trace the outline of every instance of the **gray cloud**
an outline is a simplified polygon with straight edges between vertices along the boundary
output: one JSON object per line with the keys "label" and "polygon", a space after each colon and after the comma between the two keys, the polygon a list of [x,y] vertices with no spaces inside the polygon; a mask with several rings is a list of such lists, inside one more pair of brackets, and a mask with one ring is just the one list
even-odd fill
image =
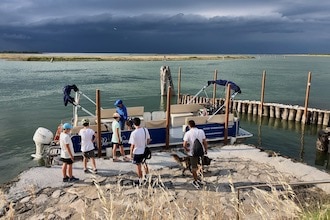
{"label": "gray cloud", "polygon": [[2,0],[0,4],[0,50],[26,50],[48,52],[106,52],[149,53],[330,53],[330,33],[329,29],[330,19],[328,14],[330,3],[320,0],[311,2],[306,0],[294,1],[275,1],[243,0],[224,3],[217,1],[157,1],[141,0],[137,1],[81,0],[59,0],[55,1],[49,0],[38,1],[34,0]]}

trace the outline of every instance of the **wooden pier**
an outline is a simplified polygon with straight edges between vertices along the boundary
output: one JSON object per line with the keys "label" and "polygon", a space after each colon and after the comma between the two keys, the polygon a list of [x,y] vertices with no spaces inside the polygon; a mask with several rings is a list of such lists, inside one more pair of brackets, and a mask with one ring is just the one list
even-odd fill
{"label": "wooden pier", "polygon": [[[231,100],[230,107],[231,111],[244,114],[249,114],[262,116],[272,118],[276,118],[289,121],[294,121],[304,123],[320,125],[329,126],[330,111],[313,108],[307,108],[307,116],[306,121],[304,115],[305,107],[296,105],[288,105],[276,103],[263,103],[262,105],[260,101],[242,100]],[[192,101],[195,103],[200,103],[202,104],[211,103],[211,105],[214,100],[206,97],[198,97]],[[193,96],[189,95],[180,95],[180,104],[188,103]],[[215,98],[215,105],[221,106],[224,102],[224,99],[220,98]],[[263,107],[261,112],[261,106]]]}

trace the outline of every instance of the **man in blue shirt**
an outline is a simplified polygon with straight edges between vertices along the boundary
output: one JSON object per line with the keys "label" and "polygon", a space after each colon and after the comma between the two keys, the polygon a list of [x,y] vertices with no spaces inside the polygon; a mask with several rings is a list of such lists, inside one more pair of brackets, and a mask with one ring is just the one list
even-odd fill
{"label": "man in blue shirt", "polygon": [[116,100],[114,104],[116,107],[116,112],[120,115],[120,119],[119,123],[122,131],[123,130],[124,130],[125,125],[128,117],[127,112],[126,106],[123,104],[122,100],[118,99],[119,100]]}

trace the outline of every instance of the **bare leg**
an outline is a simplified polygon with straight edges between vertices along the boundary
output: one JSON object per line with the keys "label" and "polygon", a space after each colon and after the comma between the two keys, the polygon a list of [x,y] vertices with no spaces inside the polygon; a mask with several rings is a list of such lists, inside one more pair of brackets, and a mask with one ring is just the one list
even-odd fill
{"label": "bare leg", "polygon": [[120,152],[123,157],[125,157],[125,153],[124,150],[123,145],[120,145],[119,148],[120,148]]}
{"label": "bare leg", "polygon": [[140,179],[142,178],[142,171],[141,164],[137,164],[137,174]]}
{"label": "bare leg", "polygon": [[95,159],[93,156],[91,159],[93,170],[96,170],[96,166]]}
{"label": "bare leg", "polygon": [[72,164],[68,164],[68,176],[71,177],[72,177]]}
{"label": "bare leg", "polygon": [[62,173],[64,179],[67,175],[66,173],[67,169],[67,163],[63,163],[62,168]]}
{"label": "bare leg", "polygon": [[113,159],[117,159],[116,152],[117,148],[117,144],[113,144],[113,150],[112,155],[113,153]]}
{"label": "bare leg", "polygon": [[194,168],[192,170],[193,177],[195,181],[198,179],[197,176],[197,170],[198,169]]}
{"label": "bare leg", "polygon": [[145,162],[143,165],[145,173],[145,174],[149,174],[149,171],[148,166]]}
{"label": "bare leg", "polygon": [[83,157],[83,162],[84,170],[88,169],[87,168],[87,158],[85,157]]}

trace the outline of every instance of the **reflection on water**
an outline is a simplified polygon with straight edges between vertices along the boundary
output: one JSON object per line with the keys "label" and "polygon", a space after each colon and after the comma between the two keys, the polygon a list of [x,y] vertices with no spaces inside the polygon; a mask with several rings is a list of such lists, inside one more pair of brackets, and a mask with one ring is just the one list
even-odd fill
{"label": "reflection on water", "polygon": [[326,126],[318,125],[311,125],[299,123],[295,121],[290,121],[274,118],[262,117],[250,114],[239,114],[241,127],[251,132],[254,136],[246,140],[245,143],[254,145],[265,150],[271,150],[300,162],[302,162],[320,169],[326,169],[330,172],[330,164],[328,164],[329,159],[329,155],[324,153],[319,152],[316,148],[317,135],[318,131],[324,129]]}

